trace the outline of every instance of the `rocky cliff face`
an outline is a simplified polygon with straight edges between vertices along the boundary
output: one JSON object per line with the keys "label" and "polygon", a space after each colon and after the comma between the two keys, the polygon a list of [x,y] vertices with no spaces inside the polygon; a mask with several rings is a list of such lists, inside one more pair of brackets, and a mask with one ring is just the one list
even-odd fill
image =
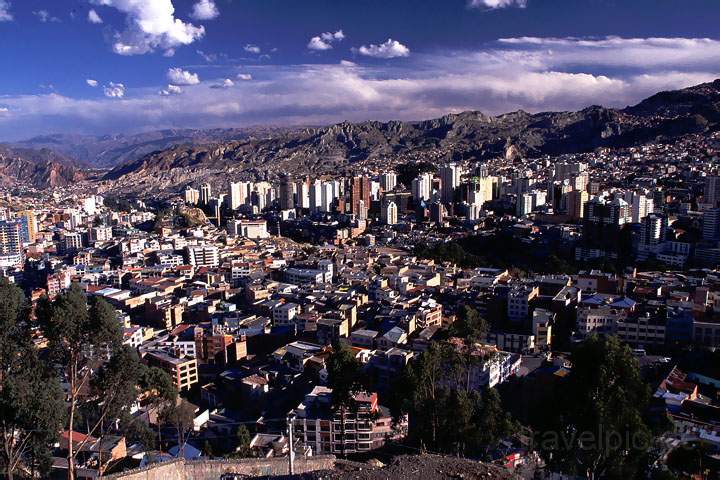
{"label": "rocky cliff face", "polygon": [[72,160],[47,150],[19,149],[0,146],[0,186],[12,186],[20,184],[30,185],[37,188],[60,187],[81,181],[86,178],[85,173],[76,166]]}
{"label": "rocky cliff face", "polygon": [[111,168],[124,163],[130,162],[154,152],[171,148],[181,145],[193,145],[269,136],[275,132],[287,130],[271,127],[254,127],[250,128],[204,129],[168,129],[136,134],[125,134],[94,136],[88,135],[55,134],[39,136],[11,144],[15,148],[48,149],[61,155],[71,157],[86,166],[96,168]]}
{"label": "rocky cliff face", "polygon": [[213,141],[201,146],[177,146],[154,152],[116,167],[105,176],[108,188],[139,194],[178,190],[188,184],[204,181],[226,183],[228,178],[271,179],[283,174],[308,174],[343,173],[359,166],[428,159],[434,161],[444,158],[480,160],[493,157],[517,158],[591,151],[599,147],[624,147],[658,140],[665,141],[681,135],[714,131],[720,124],[720,80],[682,90],[659,93],[634,106],[619,110],[594,106],[575,112],[547,112],[532,114],[522,111],[495,116],[472,111],[419,122],[381,122],[341,123],[327,127],[286,130],[273,130],[271,134],[243,136],[227,141]]}

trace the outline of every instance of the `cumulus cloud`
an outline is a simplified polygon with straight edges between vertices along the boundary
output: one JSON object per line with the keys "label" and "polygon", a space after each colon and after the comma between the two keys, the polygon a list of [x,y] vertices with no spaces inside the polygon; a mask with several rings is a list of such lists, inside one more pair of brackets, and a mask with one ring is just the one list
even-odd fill
{"label": "cumulus cloud", "polygon": [[409,48],[397,41],[389,38],[387,41],[379,45],[371,44],[368,46],[363,45],[357,50],[360,54],[371,57],[387,59],[399,57],[407,57],[410,53]]}
{"label": "cumulus cloud", "polygon": [[308,49],[320,51],[332,49],[332,44],[343,40],[345,36],[342,30],[338,30],[335,32],[326,32],[321,34],[317,36],[312,37],[307,45]]}
{"label": "cumulus cloud", "polygon": [[10,21],[14,18],[10,11],[11,6],[9,0],[0,0],[0,22]]}
{"label": "cumulus cloud", "polygon": [[244,81],[248,81],[253,79],[252,75],[247,73],[238,73],[236,77],[239,80]]}
{"label": "cumulus cloud", "polygon": [[168,69],[167,76],[168,80],[173,84],[178,85],[196,85],[200,83],[200,80],[198,74],[187,71],[177,67]]}
{"label": "cumulus cloud", "polygon": [[164,96],[178,95],[183,93],[183,89],[179,86],[171,84],[168,84],[166,88],[159,91],[159,95]]}
{"label": "cumulus cloud", "polygon": [[86,79],[86,82],[88,86],[93,87],[93,88],[98,86],[98,81],[93,79]]}
{"label": "cumulus cloud", "polygon": [[95,4],[114,8],[126,14],[126,30],[115,33],[112,47],[114,52],[121,55],[135,55],[148,53],[160,49],[168,51],[180,46],[188,45],[203,37],[205,33],[204,27],[185,22],[175,17],[175,11],[172,0],[90,0]]}
{"label": "cumulus cloud", "polygon": [[110,82],[108,85],[104,86],[104,95],[109,98],[123,98],[125,94],[125,85],[121,83]]}
{"label": "cumulus cloud", "polygon": [[103,21],[99,14],[97,13],[95,9],[89,9],[87,18],[89,22],[95,24],[99,24],[103,23]]}
{"label": "cumulus cloud", "polygon": [[204,20],[211,20],[217,18],[219,15],[219,11],[216,5],[213,0],[200,0],[194,4],[192,13],[190,15],[193,19],[201,21]]}
{"label": "cumulus cloud", "polygon": [[525,8],[527,5],[527,0],[470,0],[469,6],[473,8],[485,8],[494,9],[501,8],[514,7]]}
{"label": "cumulus cloud", "polygon": [[257,54],[261,53],[261,48],[256,45],[250,44],[246,44],[244,48],[245,51],[249,53]]}
{"label": "cumulus cloud", "polygon": [[[100,133],[179,127],[198,128],[220,126],[260,124],[324,124],[347,119],[351,121],[430,118],[465,110],[480,110],[491,115],[521,109],[531,112],[551,110],[576,110],[595,103],[619,108],[636,102],[660,90],[675,89],[713,80],[720,69],[720,40],[677,39],[673,42],[648,39],[505,39],[474,50],[416,54],[409,60],[392,66],[358,65],[347,63],[262,66],[262,79],[250,82],[234,81],[234,88],[216,89],[213,83],[201,83],[179,95],[158,96],[158,87],[133,90],[133,95],[120,102],[103,99],[76,99],[50,92],[40,95],[6,96],[1,103],[12,111],[12,117],[0,117],[0,132],[16,138],[57,131]],[[643,55],[653,58],[638,66],[636,50],[642,47]]]}
{"label": "cumulus cloud", "polygon": [[31,12],[43,23],[47,23],[50,22],[55,23],[60,22],[60,19],[56,17],[51,15],[48,11],[43,9],[44,10],[39,10]]}
{"label": "cumulus cloud", "polygon": [[212,89],[227,89],[232,87],[235,86],[235,82],[234,82],[230,79],[225,78],[222,82],[214,84],[213,84],[209,87]]}

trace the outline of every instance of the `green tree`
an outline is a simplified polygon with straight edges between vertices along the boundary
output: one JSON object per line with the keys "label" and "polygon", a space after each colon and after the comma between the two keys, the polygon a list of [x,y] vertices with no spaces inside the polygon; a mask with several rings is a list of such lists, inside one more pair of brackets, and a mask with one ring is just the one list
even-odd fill
{"label": "green tree", "polygon": [[251,457],[252,455],[252,450],[250,445],[252,440],[251,434],[248,429],[245,425],[240,425],[236,432],[236,439],[238,444],[234,456],[242,458]]}
{"label": "green tree", "polygon": [[571,355],[572,369],[567,385],[567,398],[573,399],[566,409],[560,409],[558,415],[562,419],[564,439],[559,442],[555,452],[562,459],[567,470],[572,474],[575,469],[594,478],[633,478],[638,470],[640,461],[649,447],[651,437],[650,432],[643,420],[643,413],[649,399],[649,389],[640,376],[639,364],[627,346],[614,337],[592,336],[578,347]]}
{"label": "green tree", "polygon": [[36,457],[47,454],[47,445],[55,439],[63,421],[63,411],[62,392],[59,387],[58,379],[40,362],[30,337],[28,302],[19,288],[3,279],[0,282],[0,456],[4,466],[6,478],[12,479],[15,472],[22,462],[26,462],[30,456]]}
{"label": "green tree", "polygon": [[488,323],[480,314],[477,309],[467,305],[463,305],[459,312],[457,320],[451,325],[450,334],[458,337],[468,339],[473,342],[481,341],[487,333],[489,329]]}
{"label": "green tree", "polygon": [[194,426],[195,413],[196,407],[190,403],[179,398],[178,401],[166,404],[160,413],[160,420],[162,424],[172,427],[175,431],[176,437],[178,444],[180,457],[184,456],[184,450],[188,435],[192,430]]}
{"label": "green tree", "polygon": [[[49,341],[53,361],[58,365],[68,384],[68,400],[66,430],[73,431],[76,425],[76,417],[84,392],[92,386],[95,377],[104,363],[118,352],[121,344],[121,329],[114,310],[106,301],[94,297],[88,302],[84,293],[77,285],[73,285],[68,291],[58,295],[54,301],[44,298],[39,301],[36,311],[38,322]],[[115,395],[125,395],[125,392],[113,392],[113,397],[104,402],[94,424],[90,425],[87,432],[88,436],[95,435],[99,430],[111,411],[116,411]],[[75,460],[79,451],[83,448],[88,439],[84,439],[76,447],[71,440],[68,447],[68,479],[75,480]]]}

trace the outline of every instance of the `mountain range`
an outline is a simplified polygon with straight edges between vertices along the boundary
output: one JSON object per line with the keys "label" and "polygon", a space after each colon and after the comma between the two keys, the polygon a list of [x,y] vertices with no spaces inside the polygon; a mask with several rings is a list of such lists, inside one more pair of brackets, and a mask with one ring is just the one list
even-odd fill
{"label": "mountain range", "polygon": [[[61,157],[38,162],[60,162],[66,169],[47,166],[38,169],[39,179],[30,179],[34,185],[56,186],[79,176],[78,165],[115,166],[102,177],[106,188],[131,193],[177,191],[186,185],[201,182],[226,183],[228,178],[271,179],[286,173],[302,175],[347,172],[364,166],[426,160],[436,161],[447,158],[477,160],[501,156],[535,156],[585,152],[601,147],[624,147],[657,141],[667,141],[682,135],[716,131],[720,125],[720,80],[683,89],[658,93],[633,106],[617,109],[593,106],[574,112],[545,112],[533,114],[521,111],[495,116],[473,111],[447,115],[436,119],[412,122],[390,121],[345,122],[325,127],[192,130],[168,130],[131,136],[80,137],[57,135],[35,138],[19,144],[24,147],[41,147]],[[15,170],[7,171],[6,162],[0,162],[0,178],[13,178]],[[32,163],[30,150],[15,149],[16,157]],[[47,169],[56,173],[48,179]]]}

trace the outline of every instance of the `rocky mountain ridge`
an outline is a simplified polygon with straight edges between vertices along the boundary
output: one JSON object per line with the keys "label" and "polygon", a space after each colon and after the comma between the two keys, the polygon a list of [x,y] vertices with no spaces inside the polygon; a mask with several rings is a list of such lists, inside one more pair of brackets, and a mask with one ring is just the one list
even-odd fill
{"label": "rocky mountain ridge", "polygon": [[227,181],[227,176],[251,179],[271,179],[283,174],[318,174],[343,172],[367,165],[426,159],[437,161],[448,158],[478,160],[507,155],[532,157],[591,151],[600,147],[624,147],[655,141],[665,141],[681,135],[714,131],[720,124],[720,79],[713,82],[675,91],[658,93],[634,106],[620,109],[591,106],[577,112],[545,112],[533,114],[521,111],[495,116],[473,111],[447,115],[436,119],[414,122],[388,121],[344,122],[321,128],[305,128],[278,134],[268,138],[253,138],[191,147],[183,146],[156,152],[113,169],[105,178],[126,188],[167,190],[202,181]]}
{"label": "rocky mountain ridge", "polygon": [[87,174],[79,168],[74,160],[47,149],[40,150],[11,148],[0,145],[0,186],[9,187],[20,185],[26,185],[41,189],[66,186],[87,179]]}

